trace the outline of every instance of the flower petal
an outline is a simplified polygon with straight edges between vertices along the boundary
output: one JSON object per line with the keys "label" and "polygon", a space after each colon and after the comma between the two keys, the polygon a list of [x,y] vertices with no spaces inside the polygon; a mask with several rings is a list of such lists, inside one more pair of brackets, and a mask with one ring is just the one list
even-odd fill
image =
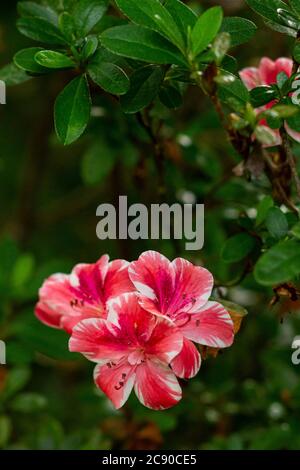
{"label": "flower petal", "polygon": [[127,361],[122,361],[114,365],[97,365],[94,371],[94,379],[97,386],[99,388],[103,391],[112,402],[116,409],[121,408],[127,400],[133,388],[136,376],[134,367],[130,366]]}
{"label": "flower petal", "polygon": [[277,79],[277,75],[281,72],[283,72],[289,77],[291,77],[293,68],[293,61],[291,60],[293,59],[281,57],[283,58],[279,58],[275,61],[276,73],[276,77]]}
{"label": "flower petal", "polygon": [[130,352],[130,348],[126,339],[118,336],[119,331],[116,329],[113,331],[109,328],[107,322],[102,319],[93,318],[91,319],[84,320],[74,327],[69,343],[69,350],[72,352],[79,352],[84,355],[90,360],[103,363],[112,363],[128,356]]}
{"label": "flower petal", "polygon": [[285,125],[286,129],[289,135],[296,141],[300,143],[300,133],[292,129],[286,124]]}
{"label": "flower petal", "polygon": [[136,292],[132,293],[124,294],[112,300],[108,304],[108,326],[110,329],[118,338],[126,343],[130,342],[132,347],[146,344],[150,337],[157,321],[156,317],[141,308],[138,302],[138,296]]}
{"label": "flower petal", "polygon": [[48,326],[59,329],[61,326],[61,315],[50,308],[47,304],[42,302],[38,302],[35,308],[35,314],[38,319],[43,323]]}
{"label": "flower petal", "polygon": [[201,364],[201,357],[199,352],[195,346],[190,340],[184,339],[183,347],[180,353],[173,360],[171,364],[172,369],[177,376],[184,379],[189,379],[195,376],[198,372],[200,368]]}
{"label": "flower petal", "polygon": [[180,328],[183,335],[190,340],[203,345],[216,348],[224,348],[232,345],[234,337],[233,323],[229,314],[222,305],[216,302],[208,302],[197,314],[191,315],[189,322]]}
{"label": "flower petal", "polygon": [[152,251],[142,254],[138,261],[132,263],[129,269],[129,274],[131,279],[137,290],[141,293],[140,304],[143,308],[156,315],[161,316],[167,316],[176,323],[182,321],[182,316],[186,317],[186,313],[193,313],[199,310],[206,302],[210,296],[213,285],[213,277],[207,270],[201,267],[195,266],[191,263],[181,258],[175,259],[172,263],[166,258],[158,253]]}
{"label": "flower petal", "polygon": [[142,404],[147,407],[156,410],[160,410],[167,409],[175,405],[180,401],[182,394],[180,386],[174,374],[170,368],[159,361],[148,360],[143,364],[139,365],[136,370],[135,391],[136,394]]}
{"label": "flower petal", "polygon": [[165,363],[168,364],[179,354],[182,348],[183,344],[183,337],[180,331],[171,323],[165,319],[157,318],[156,325],[152,332],[151,336],[149,339],[145,348],[146,354],[155,357]]}
{"label": "flower petal", "polygon": [[250,68],[245,68],[240,71],[239,74],[241,79],[248,89],[250,90],[260,85],[261,81],[258,68],[252,67],[248,67]]}
{"label": "flower petal", "polygon": [[129,262],[122,260],[115,260],[110,263],[105,277],[104,284],[104,296],[106,301],[110,300],[110,299],[121,295],[129,292],[133,292],[135,289],[129,277],[128,272]]}
{"label": "flower petal", "polygon": [[174,271],[169,260],[161,254],[154,251],[147,251],[139,257],[138,261],[132,262],[129,268],[129,275],[131,280],[138,291],[147,298],[154,302],[153,306],[156,308],[157,312],[164,315],[168,310],[168,300],[172,295],[174,291]]}
{"label": "flower petal", "polygon": [[196,313],[208,300],[212,291],[214,280],[212,275],[209,271],[202,267],[196,266],[182,258],[178,258],[173,261],[173,264],[175,272],[175,292],[169,306],[169,311],[179,313]]}

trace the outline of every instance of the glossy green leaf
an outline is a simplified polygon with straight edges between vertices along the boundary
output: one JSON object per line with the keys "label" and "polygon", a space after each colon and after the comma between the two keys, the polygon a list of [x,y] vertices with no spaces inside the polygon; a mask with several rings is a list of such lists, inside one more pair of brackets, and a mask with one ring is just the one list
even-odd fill
{"label": "glossy green leaf", "polygon": [[223,21],[221,28],[221,32],[227,32],[230,34],[230,38],[231,46],[236,46],[247,42],[253,37],[257,30],[256,25],[251,21],[247,19],[238,17],[225,17]]}
{"label": "glossy green leaf", "polygon": [[254,272],[254,275],[257,282],[263,285],[269,286],[273,286],[290,281],[300,274],[300,243],[292,240],[280,242],[269,250],[261,257],[256,265]]}
{"label": "glossy green leaf", "polygon": [[192,50],[193,55],[196,56],[206,49],[216,36],[221,27],[223,16],[223,12],[221,7],[217,6],[209,9],[199,17],[193,29],[191,34]]}
{"label": "glossy green leaf", "polygon": [[161,4],[159,0],[149,0],[145,1],[135,0],[115,0],[120,10],[132,21],[137,24],[147,27],[160,33],[170,39],[172,43],[183,49],[184,47],[184,40],[178,27],[172,16],[165,7]]}
{"label": "glossy green leaf", "polygon": [[75,24],[73,16],[67,12],[63,12],[59,17],[59,28],[67,40],[72,43],[74,41],[75,37]]}
{"label": "glossy green leaf", "polygon": [[101,19],[106,11],[108,7],[108,0],[77,0],[75,8],[73,12],[73,16],[76,26],[77,30],[79,34],[84,36],[88,34],[93,28]]}
{"label": "glossy green leaf", "polygon": [[178,29],[181,31],[183,38],[186,38],[187,34],[189,28],[193,29],[197,21],[197,16],[194,12],[189,6],[178,0],[165,0],[164,6],[169,12],[172,16],[177,25]]}
{"label": "glossy green leaf", "polygon": [[101,41],[104,47],[117,54],[130,58],[152,63],[163,64],[170,64],[185,65],[184,59],[174,46],[167,40],[155,32],[141,26],[131,25],[123,25],[105,30],[101,35]]}
{"label": "glossy green leaf", "polygon": [[127,113],[135,113],[143,109],[151,103],[159,93],[160,88],[164,75],[164,73],[161,67],[153,65],[148,65],[134,72],[130,78],[130,88],[127,94],[121,98],[121,103],[123,111]]}
{"label": "glossy green leaf", "polygon": [[281,22],[277,12],[279,8],[280,9],[287,9],[287,4],[281,0],[246,0],[246,2],[254,11],[262,16],[267,19],[279,23]]}
{"label": "glossy green leaf", "polygon": [[21,18],[17,21],[17,26],[20,32],[27,37],[34,40],[44,43],[54,45],[65,45],[66,41],[63,35],[57,27],[49,23],[45,20],[40,18],[30,18],[25,17]]}
{"label": "glossy green leaf", "polygon": [[229,106],[238,111],[241,107],[244,107],[246,103],[250,101],[250,95],[248,90],[242,81],[234,75],[227,72],[227,76],[231,79],[219,85],[219,89],[218,91],[221,101],[225,103]]}
{"label": "glossy green leaf", "polygon": [[15,54],[14,58],[14,62],[19,68],[24,70],[30,73],[36,74],[40,74],[47,73],[47,69],[36,62],[35,57],[36,54],[42,50],[42,48],[34,47],[33,48],[29,48],[21,50]]}
{"label": "glossy green leaf", "polygon": [[70,68],[75,67],[74,61],[69,57],[59,52],[48,50],[42,50],[35,55],[35,59],[37,63],[46,68],[53,69],[57,69]]}
{"label": "glossy green leaf", "polygon": [[277,91],[272,88],[268,86],[260,86],[255,88],[250,91],[251,103],[254,107],[259,107],[264,105],[270,102],[277,97]]}
{"label": "glossy green leaf", "polygon": [[65,145],[69,145],[80,137],[86,128],[89,121],[91,108],[91,102],[88,84],[87,80],[85,76],[81,76],[72,80],[64,89],[57,98],[55,105],[55,126],[57,134],[61,142]]}
{"label": "glossy green leaf", "polygon": [[96,36],[92,36],[88,38],[82,50],[81,55],[81,56],[83,60],[86,60],[93,56],[97,49],[98,45],[98,40]]}
{"label": "glossy green leaf", "polygon": [[125,72],[117,65],[103,61],[96,64],[91,64],[88,68],[88,72],[93,81],[102,88],[106,91],[113,94],[120,95],[125,94],[129,89],[130,84],[129,79]]}
{"label": "glossy green leaf", "polygon": [[32,17],[39,18],[43,19],[52,24],[56,26],[58,25],[58,15],[50,6],[46,6],[39,4],[35,2],[27,1],[22,1],[18,3],[18,12],[20,16],[27,17]]}

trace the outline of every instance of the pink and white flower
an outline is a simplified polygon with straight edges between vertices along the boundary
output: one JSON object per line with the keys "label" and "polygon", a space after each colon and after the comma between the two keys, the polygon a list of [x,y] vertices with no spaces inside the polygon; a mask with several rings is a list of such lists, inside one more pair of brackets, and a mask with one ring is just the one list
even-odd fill
{"label": "pink and white flower", "polygon": [[[290,58],[279,58],[274,61],[266,57],[262,58],[258,67],[251,67],[241,70],[239,74],[246,87],[250,90],[256,87],[266,85],[268,86],[276,84],[278,74],[283,71],[290,78],[292,74],[293,62]],[[286,130],[292,138],[298,142],[300,142],[300,133],[293,130],[286,124]],[[274,134],[274,145],[281,145],[281,138],[278,130],[271,130]],[[271,108],[277,103],[273,99],[270,103],[257,109],[258,113]],[[260,125],[268,127],[266,120],[261,120]]]}
{"label": "pink and white flower", "polygon": [[222,305],[216,302],[209,302],[213,286],[213,276],[205,268],[196,266],[184,259],[178,258],[171,262],[161,254],[153,251],[149,251],[142,254],[138,260],[132,263],[129,268],[129,275],[132,282],[140,294],[139,302],[141,307],[156,316],[165,319],[178,328],[184,337],[183,347],[179,355],[172,361],[171,366],[178,377],[185,378],[192,378],[200,368],[201,360],[199,352],[192,342],[193,341],[202,345],[217,348],[229,347],[232,343],[234,338],[233,323],[229,314]]}
{"label": "pink and white flower", "polygon": [[39,320],[49,326],[65,330],[70,334],[74,326],[80,321],[87,318],[100,317],[106,317],[107,313],[106,310],[107,302],[113,298],[127,292],[132,292],[134,288],[128,276],[128,269],[129,263],[122,260],[116,260],[109,263],[109,257],[104,255],[95,264],[80,264],[76,265],[70,275],[64,274],[55,274],[49,277],[43,284],[39,292],[39,301],[35,309],[35,313]]}
{"label": "pink and white flower", "polygon": [[169,408],[177,404],[182,395],[180,386],[175,375],[169,365],[180,352],[183,344],[183,338],[177,327],[166,319],[157,317],[142,309],[138,302],[137,293],[131,293],[123,295],[109,303],[107,320],[96,318],[83,320],[74,328],[69,344],[70,351],[82,353],[89,359],[97,363],[94,374],[95,383],[108,397],[117,409],[123,406],[127,400],[133,388],[141,403],[151,409],[160,410]]}

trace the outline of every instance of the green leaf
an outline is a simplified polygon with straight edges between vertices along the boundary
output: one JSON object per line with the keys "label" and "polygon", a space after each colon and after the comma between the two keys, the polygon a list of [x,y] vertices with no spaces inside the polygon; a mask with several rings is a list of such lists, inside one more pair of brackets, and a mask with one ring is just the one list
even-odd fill
{"label": "green leaf", "polygon": [[11,282],[14,287],[19,287],[25,285],[28,280],[30,279],[33,272],[34,266],[34,257],[30,254],[22,254],[24,255],[20,256],[14,266],[12,273]]}
{"label": "green leaf", "polygon": [[64,89],[56,99],[55,108],[55,125],[57,134],[61,142],[65,145],[69,145],[80,137],[86,128],[90,117],[91,106],[91,102],[88,84],[86,77],[83,75],[72,80]]}
{"label": "green leaf", "polygon": [[279,208],[275,207],[271,207],[268,212],[267,215],[265,223],[267,228],[269,232],[272,237],[280,239],[286,235],[289,229],[288,223],[286,217],[282,211]]}
{"label": "green leaf", "polygon": [[130,84],[129,79],[125,72],[117,65],[111,63],[105,62],[100,62],[102,63],[88,65],[88,72],[93,81],[103,89],[109,93],[117,95],[121,95],[126,93],[129,89]]}
{"label": "green leaf", "polygon": [[289,3],[292,9],[300,19],[300,0],[289,0]]}
{"label": "green leaf", "polygon": [[37,74],[47,73],[49,71],[43,67],[35,61],[35,56],[38,52],[42,50],[42,48],[36,47],[32,47],[34,48],[29,48],[21,50],[15,54],[14,58],[14,62],[16,66],[30,73]]}
{"label": "green leaf", "polygon": [[291,230],[291,234],[298,239],[300,239],[300,222],[299,222],[293,226]]}
{"label": "green leaf", "polygon": [[265,196],[260,202],[257,208],[256,226],[258,226],[262,224],[265,220],[267,216],[269,209],[274,206],[274,202],[271,196]]}
{"label": "green leaf", "polygon": [[75,23],[73,17],[67,12],[63,12],[59,17],[59,28],[63,34],[66,39],[70,42],[74,42],[75,28]]}
{"label": "green leaf", "polygon": [[79,35],[86,36],[93,28],[101,19],[106,11],[108,7],[108,0],[79,0],[76,4],[73,14],[74,19],[77,31],[78,31]]}
{"label": "green leaf", "polygon": [[161,67],[153,65],[148,65],[134,72],[130,78],[130,88],[127,94],[121,98],[121,103],[123,111],[127,113],[135,113],[143,109],[153,101],[159,93],[160,87],[164,77],[164,73]]}
{"label": "green leaf", "polygon": [[255,238],[246,233],[242,232],[228,239],[225,244],[222,250],[222,256],[223,260],[227,263],[234,263],[242,260],[248,256],[252,252],[256,245],[256,241]]}
{"label": "green leaf", "polygon": [[17,8],[18,6],[18,12],[20,16],[27,17],[33,17],[43,19],[57,27],[58,23],[58,15],[53,9],[48,6],[41,5],[35,2],[27,1],[23,1],[18,3]]}
{"label": "green leaf", "polygon": [[231,80],[227,82],[220,85],[218,91],[221,101],[225,103],[229,106],[233,108],[238,110],[242,107],[244,107],[246,103],[250,101],[250,95],[248,90],[244,84],[239,78],[232,74],[226,72],[229,77],[231,77]]}
{"label": "green leaf", "polygon": [[223,16],[223,12],[221,7],[217,6],[209,9],[199,17],[193,29],[191,34],[192,52],[194,56],[196,56],[206,49],[216,36],[221,27]]}
{"label": "green leaf", "polygon": [[282,241],[274,246],[261,257],[255,267],[254,274],[256,281],[261,284],[267,286],[273,286],[290,281],[300,274],[300,243],[293,240],[286,241]]}
{"label": "green leaf", "polygon": [[23,70],[22,70],[13,63],[12,63],[5,66],[1,69],[0,70],[0,80],[4,81],[7,86],[11,86],[24,83],[33,78],[29,75]]}
{"label": "green leaf", "polygon": [[101,41],[104,47],[105,47],[116,54],[130,58],[147,62],[161,64],[176,64],[184,67],[186,64],[184,59],[174,46],[167,40],[155,32],[141,26],[131,25],[123,25],[105,30],[101,36]]}
{"label": "green leaf", "polygon": [[277,12],[278,9],[287,9],[287,4],[284,2],[280,0],[246,0],[246,3],[257,13],[267,19],[275,22],[276,23],[281,23],[280,19]]}
{"label": "green leaf", "polygon": [[169,85],[164,85],[161,89],[159,93],[159,98],[162,103],[167,107],[171,109],[175,109],[180,107],[183,103],[182,96],[180,92],[177,87],[171,84]]}
{"label": "green leaf", "polygon": [[32,350],[51,358],[62,360],[77,360],[79,356],[77,354],[69,352],[68,347],[68,335],[63,331],[50,328],[44,325],[32,315],[29,319],[26,319],[26,323],[20,324],[17,333],[29,350]]}
{"label": "green leaf", "polygon": [[17,368],[13,369],[9,371],[8,376],[5,383],[5,387],[1,394],[1,399],[7,400],[9,398],[14,395],[18,392],[23,389],[28,382],[30,378],[30,371],[27,367]]}
{"label": "green leaf", "polygon": [[66,41],[64,37],[60,31],[57,27],[49,23],[45,20],[40,18],[29,18],[25,17],[18,20],[17,23],[18,30],[24,35],[29,38],[44,43],[54,45],[65,45]]}
{"label": "green leaf", "polygon": [[277,97],[277,91],[270,87],[265,85],[254,88],[250,92],[251,104],[256,108],[264,105],[268,103]]}
{"label": "green leaf", "polygon": [[47,400],[44,396],[37,393],[22,393],[15,398],[10,404],[11,409],[17,412],[26,413],[40,412],[42,410],[47,406]]}
{"label": "green leaf", "polygon": [[64,54],[55,51],[47,50],[42,50],[35,55],[35,59],[37,63],[46,68],[51,69],[55,69],[72,68],[76,65],[72,59]]}
{"label": "green leaf", "polygon": [[98,40],[96,36],[92,36],[88,38],[82,50],[81,55],[81,56],[83,60],[87,60],[88,59],[94,55],[97,49],[98,45]]}
{"label": "green leaf", "polygon": [[130,20],[139,25],[147,27],[156,31],[162,34],[168,38],[177,46],[182,50],[184,49],[184,41],[180,31],[172,16],[165,7],[161,4],[159,0],[149,0],[145,1],[137,0],[115,0],[119,8]]}
{"label": "green leaf", "polygon": [[182,2],[178,0],[166,0],[164,6],[169,12],[172,16],[177,25],[178,28],[181,32],[183,38],[187,38],[187,33],[189,28],[193,29],[197,21],[197,16],[192,9],[190,9],[187,5]]}
{"label": "green leaf", "polygon": [[286,34],[292,37],[296,38],[297,36],[297,30],[293,29],[283,25],[276,23],[273,21],[269,20],[265,20],[265,24],[269,27],[275,31],[282,33],[282,34]]}
{"label": "green leaf", "polygon": [[94,185],[106,180],[109,175],[114,167],[116,159],[116,155],[111,146],[109,146],[103,139],[98,142],[92,145],[83,156],[81,167],[81,174],[83,180],[86,185]]}
{"label": "green leaf", "polygon": [[257,30],[256,25],[251,21],[247,19],[238,17],[225,17],[223,21],[221,28],[221,32],[226,32],[230,34],[231,42],[231,46],[236,46],[247,42],[253,37]]}

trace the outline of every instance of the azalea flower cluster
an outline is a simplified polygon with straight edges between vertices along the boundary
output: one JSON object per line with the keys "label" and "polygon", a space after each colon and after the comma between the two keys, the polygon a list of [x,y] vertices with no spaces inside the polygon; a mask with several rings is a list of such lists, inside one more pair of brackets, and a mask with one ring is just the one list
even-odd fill
{"label": "azalea flower cluster", "polygon": [[161,254],[153,251],[149,251],[142,254],[138,260],[131,263],[121,260],[109,261],[108,255],[103,256],[94,264],[78,264],[69,275],[55,274],[46,280],[40,290],[38,303],[35,310],[36,316],[46,325],[56,328],[63,329],[71,335],[69,346],[70,351],[81,353],[89,359],[97,364],[94,373],[95,383],[108,397],[116,408],[122,407],[133,389],[141,403],[147,407],[157,410],[167,409],[177,404],[183,395],[178,379],[189,379],[195,376],[200,369],[201,361],[200,352],[194,343],[215,348],[225,348],[232,344],[234,337],[233,323],[229,314],[220,303],[209,301],[213,286],[213,278],[210,272],[202,267],[196,266],[184,259],[178,258],[171,262]]}
{"label": "azalea flower cluster", "polygon": [[[291,59],[282,57],[274,61],[267,57],[263,57],[260,62],[258,67],[249,67],[241,70],[239,74],[246,87],[250,90],[260,86],[270,86],[277,83],[277,78],[280,73],[284,73],[289,79],[292,75],[293,67],[293,62]],[[274,145],[280,145],[282,142],[279,130],[271,129],[268,125],[266,120],[262,119],[259,124],[268,128],[273,135]],[[300,142],[300,133],[292,129],[285,123],[286,130],[289,135],[298,142]],[[271,100],[270,102],[256,110],[258,114],[268,109],[270,109],[277,104],[276,100]]]}

